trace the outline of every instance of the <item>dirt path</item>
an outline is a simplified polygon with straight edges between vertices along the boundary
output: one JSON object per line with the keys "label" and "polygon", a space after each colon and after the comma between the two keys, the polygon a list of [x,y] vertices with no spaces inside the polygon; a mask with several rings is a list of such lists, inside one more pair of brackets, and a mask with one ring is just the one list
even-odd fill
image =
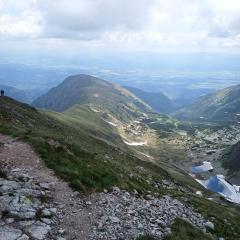
{"label": "dirt path", "polygon": [[63,229],[66,231],[64,237],[66,239],[71,239],[88,240],[88,237],[91,231],[91,213],[85,203],[84,197],[80,197],[78,193],[73,191],[68,185],[68,184],[56,177],[53,171],[46,167],[43,161],[40,159],[29,145],[7,136],[0,135],[0,166],[8,169],[9,171],[15,169],[15,171],[19,171],[33,177],[37,181],[41,183],[50,183],[50,190],[53,196],[53,201],[59,205],[58,214],[58,219],[60,219],[54,229]]}

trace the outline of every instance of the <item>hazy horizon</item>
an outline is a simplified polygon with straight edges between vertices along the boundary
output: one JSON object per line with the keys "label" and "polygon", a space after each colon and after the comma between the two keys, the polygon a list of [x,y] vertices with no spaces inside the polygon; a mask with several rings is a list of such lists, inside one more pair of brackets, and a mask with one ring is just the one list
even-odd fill
{"label": "hazy horizon", "polygon": [[148,0],[134,1],[118,0],[114,1],[106,0],[60,0],[56,1],[36,0],[23,0],[18,2],[11,0],[0,0],[0,68],[1,72],[0,83],[22,89],[39,89],[43,91],[59,84],[68,75],[81,73],[93,75],[123,85],[137,87],[149,91],[162,91],[170,96],[173,94],[171,88],[193,90],[199,89],[200,93],[212,91],[233,85],[240,84],[240,4],[233,0],[185,0],[180,2],[176,0]]}

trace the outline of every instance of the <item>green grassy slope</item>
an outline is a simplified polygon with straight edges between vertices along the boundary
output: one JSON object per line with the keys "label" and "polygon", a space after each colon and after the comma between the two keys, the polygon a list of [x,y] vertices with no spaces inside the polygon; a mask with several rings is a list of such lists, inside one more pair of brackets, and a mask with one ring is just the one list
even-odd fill
{"label": "green grassy slope", "polygon": [[191,105],[190,106],[180,110],[173,114],[176,118],[177,117],[181,119],[185,119],[200,120],[200,118],[209,120],[226,121],[230,120],[233,121],[240,121],[240,115],[240,85],[231,87],[226,88],[217,92],[203,97],[196,102]]}
{"label": "green grassy slope", "polygon": [[[77,190],[84,192],[100,191],[115,186],[125,189],[130,190],[136,189],[140,194],[145,194],[149,191],[159,196],[166,193],[182,200],[188,205],[193,207],[209,219],[214,222],[216,229],[214,232],[217,236],[223,236],[227,240],[236,240],[240,233],[240,227],[238,223],[240,219],[239,209],[232,205],[227,203],[223,206],[196,196],[195,195],[196,190],[203,190],[195,181],[182,171],[166,162],[159,161],[155,163],[142,160],[136,156],[134,151],[125,145],[121,145],[121,139],[117,139],[117,133],[92,111],[89,111],[88,105],[82,106],[74,106],[74,111],[70,114],[40,111],[40,112],[26,104],[19,103],[7,97],[0,97],[0,132],[17,137],[30,144],[39,155],[46,163],[51,168],[62,178],[69,182],[69,184]],[[181,188],[173,189],[155,188],[154,183],[162,180],[160,179],[167,179],[173,181],[178,185],[188,189],[187,193]],[[111,141],[111,133],[113,137],[115,141]]]}
{"label": "green grassy slope", "polygon": [[18,137],[31,144],[33,147],[46,162],[50,168],[54,169],[57,173],[77,189],[83,191],[101,190],[116,185],[128,189],[136,189],[141,192],[143,192],[152,188],[153,181],[163,178],[171,178],[170,174],[165,170],[159,166],[152,163],[143,161],[133,155],[135,154],[124,144],[121,145],[121,140],[113,130],[100,119],[86,108],[80,106],[77,118],[62,113],[46,112],[40,112],[28,105],[19,103],[9,98],[5,97],[0,99],[0,132]]}

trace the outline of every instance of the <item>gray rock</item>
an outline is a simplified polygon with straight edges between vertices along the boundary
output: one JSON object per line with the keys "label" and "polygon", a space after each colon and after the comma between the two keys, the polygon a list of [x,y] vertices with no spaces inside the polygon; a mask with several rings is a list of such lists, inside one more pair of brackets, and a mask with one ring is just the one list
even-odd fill
{"label": "gray rock", "polygon": [[42,217],[51,217],[52,215],[51,211],[50,210],[45,208],[46,209],[43,209],[41,213]]}
{"label": "gray rock", "polygon": [[29,237],[25,234],[24,234],[19,238],[16,240],[29,240]]}
{"label": "gray rock", "polygon": [[48,225],[51,225],[52,224],[52,220],[48,218],[42,218],[41,221],[42,222]]}
{"label": "gray rock", "polygon": [[121,190],[117,187],[113,187],[112,190],[114,192],[119,193]]}
{"label": "gray rock", "polygon": [[3,240],[15,240],[19,238],[22,235],[22,231],[21,230],[9,227],[7,227],[3,226],[5,227],[0,227],[0,239]]}
{"label": "gray rock", "polygon": [[188,208],[178,200],[174,199],[169,196],[165,196],[161,198],[157,198],[151,195],[146,199],[140,197],[135,194],[131,194],[125,191],[114,189],[114,192],[100,194],[100,198],[94,207],[97,214],[95,228],[92,233],[91,240],[100,239],[136,239],[137,236],[147,233],[151,233],[157,238],[162,238],[163,236],[171,233],[171,225],[177,217],[183,217],[193,224],[203,229],[206,222],[200,214],[195,213],[192,209]]}
{"label": "gray rock", "polygon": [[48,225],[39,221],[37,222],[26,229],[27,233],[29,233],[30,236],[38,240],[42,240],[45,239],[46,236],[51,229]]}
{"label": "gray rock", "polygon": [[53,216],[54,215],[57,213],[57,208],[50,208],[49,210]]}
{"label": "gray rock", "polygon": [[109,217],[110,221],[113,223],[119,223],[120,221],[121,220],[117,217]]}
{"label": "gray rock", "polygon": [[211,222],[209,221],[205,223],[205,226],[207,229],[214,230],[214,224]]}

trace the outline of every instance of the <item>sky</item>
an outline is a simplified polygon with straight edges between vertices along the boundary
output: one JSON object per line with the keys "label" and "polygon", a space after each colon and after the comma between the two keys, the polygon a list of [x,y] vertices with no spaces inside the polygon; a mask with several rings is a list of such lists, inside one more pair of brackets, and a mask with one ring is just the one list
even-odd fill
{"label": "sky", "polygon": [[210,52],[219,52],[240,53],[240,0],[0,0],[0,50],[3,51],[51,51],[95,51],[99,50],[114,51],[130,51],[199,52],[203,51]]}

